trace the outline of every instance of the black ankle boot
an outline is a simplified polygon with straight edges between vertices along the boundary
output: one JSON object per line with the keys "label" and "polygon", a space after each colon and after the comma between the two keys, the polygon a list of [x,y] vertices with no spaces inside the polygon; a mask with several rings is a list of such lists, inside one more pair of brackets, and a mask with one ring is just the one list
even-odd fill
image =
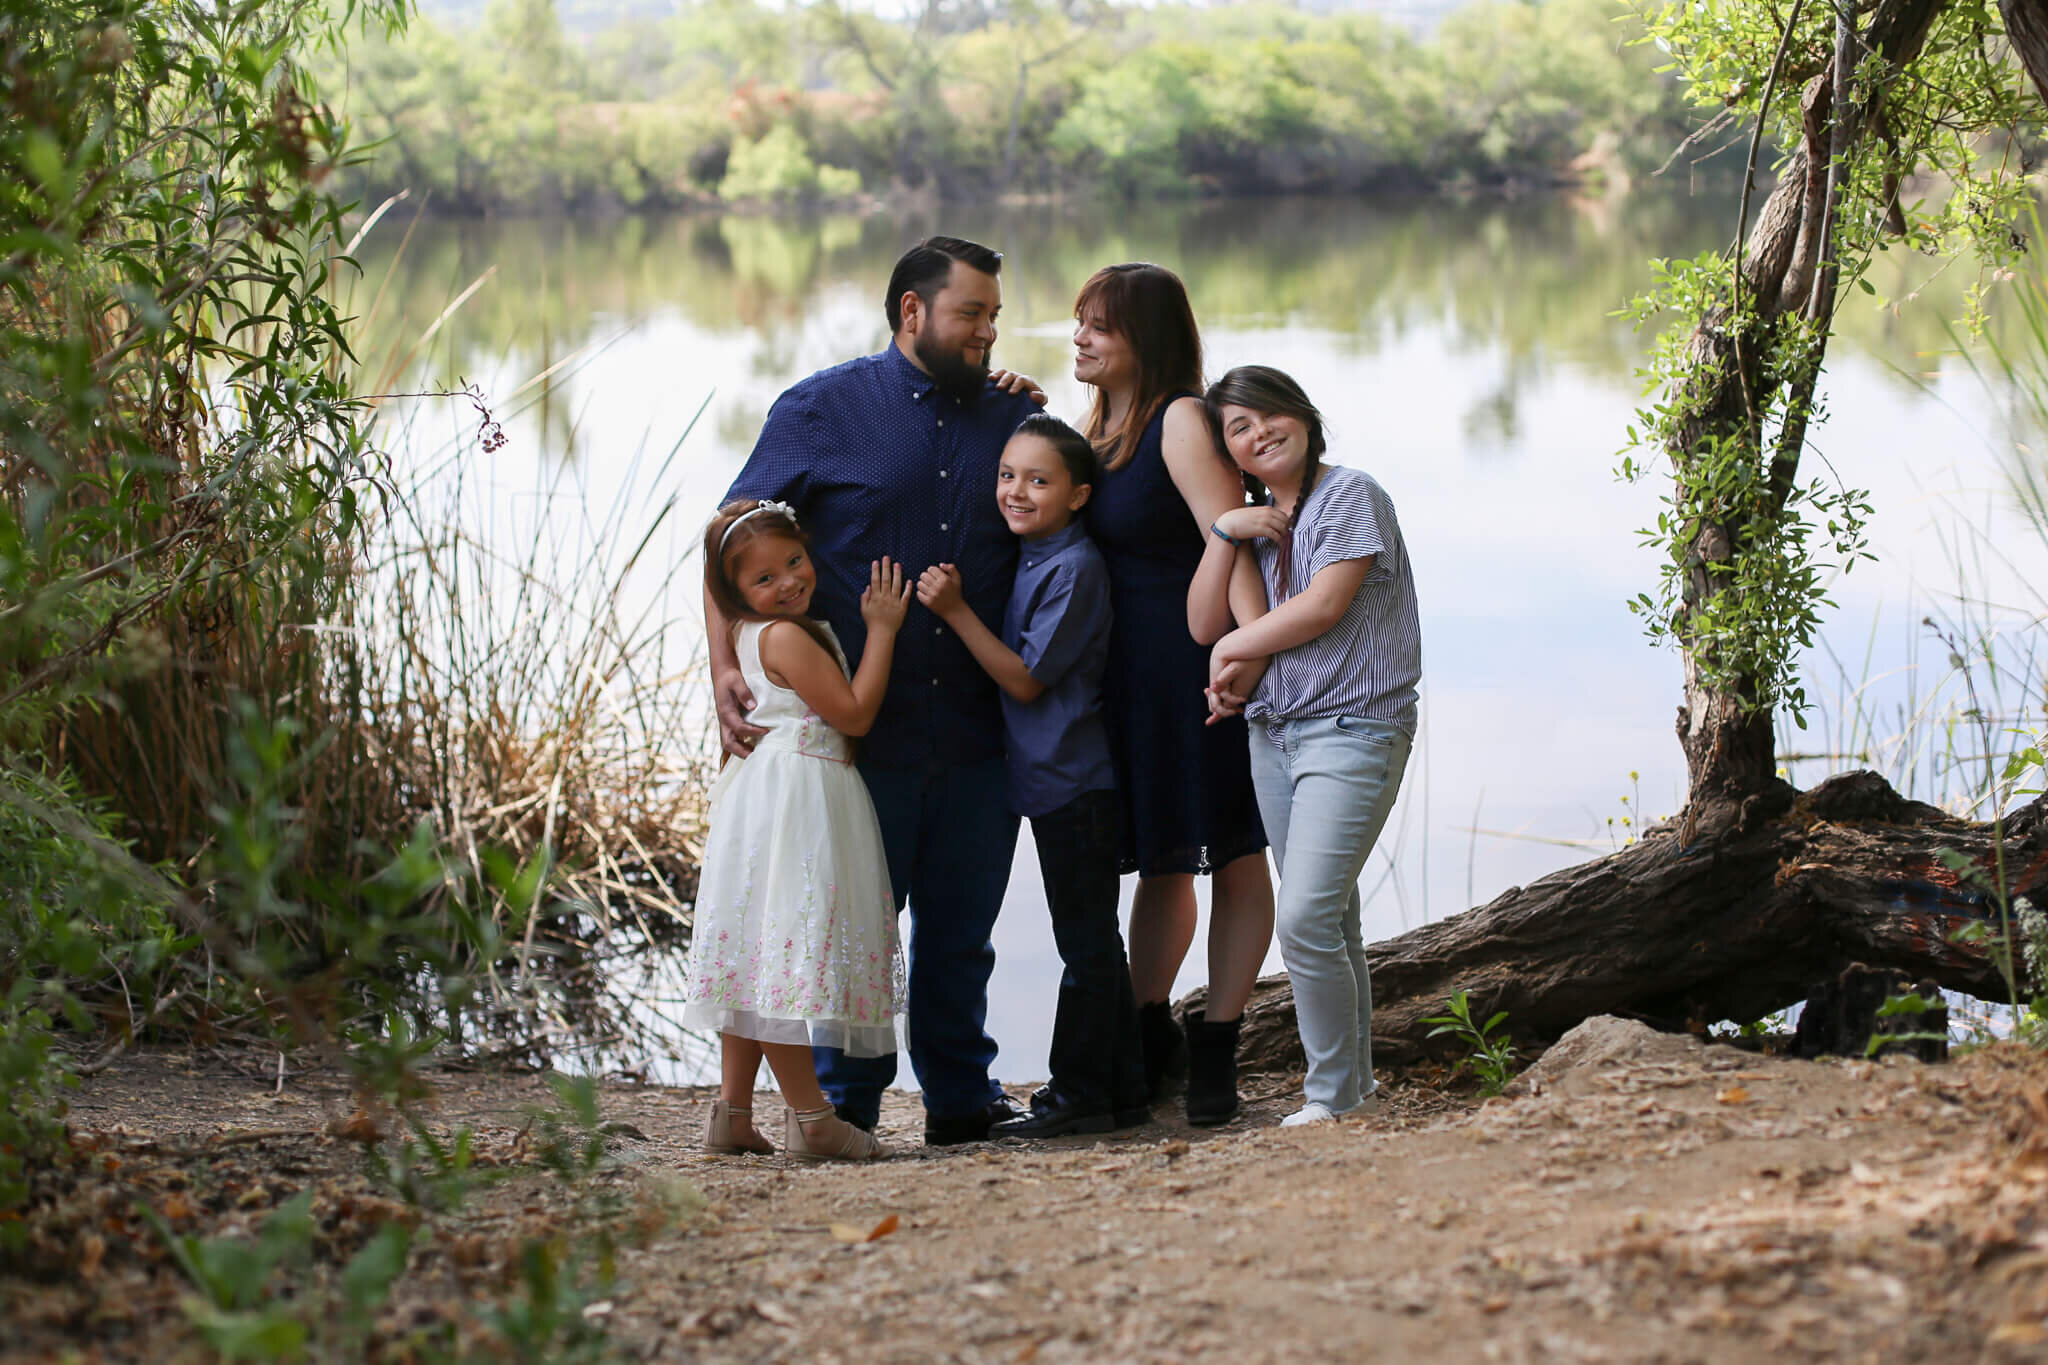
{"label": "black ankle boot", "polygon": [[1187,1120],[1193,1125],[1208,1126],[1226,1123],[1238,1113],[1239,1101],[1236,1085],[1236,1055],[1241,1019],[1210,1023],[1201,1011],[1189,1011],[1186,1018],[1189,1067],[1186,1103]]}
{"label": "black ankle boot", "polygon": [[1140,1043],[1146,1087],[1153,1102],[1157,1103],[1171,1093],[1176,1083],[1187,1075],[1189,1066],[1187,1039],[1173,1017],[1171,1005],[1166,1001],[1141,1005],[1138,1010]]}

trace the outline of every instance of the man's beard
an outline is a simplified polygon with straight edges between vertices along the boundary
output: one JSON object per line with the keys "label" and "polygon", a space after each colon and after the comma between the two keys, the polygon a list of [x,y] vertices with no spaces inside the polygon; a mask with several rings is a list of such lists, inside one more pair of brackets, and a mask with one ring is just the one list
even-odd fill
{"label": "man's beard", "polygon": [[940,389],[956,397],[976,397],[986,384],[990,370],[987,350],[979,363],[968,362],[959,348],[945,350],[926,332],[914,339],[915,355]]}

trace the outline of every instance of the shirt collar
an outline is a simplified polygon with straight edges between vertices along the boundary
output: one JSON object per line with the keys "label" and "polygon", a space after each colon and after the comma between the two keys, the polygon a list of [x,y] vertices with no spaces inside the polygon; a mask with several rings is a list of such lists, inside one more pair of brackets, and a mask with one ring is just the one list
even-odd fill
{"label": "shirt collar", "polygon": [[1021,557],[1026,564],[1036,566],[1071,546],[1086,536],[1086,529],[1078,515],[1066,527],[1050,536],[1035,540],[1026,540],[1021,543]]}
{"label": "shirt collar", "polygon": [[[923,402],[940,392],[934,379],[905,356],[892,339],[883,353],[883,364],[888,367],[891,384],[904,384],[914,401]],[[985,383],[981,390],[971,395],[950,394],[954,402],[964,407],[977,407],[982,396],[988,390]]]}
{"label": "shirt collar", "polygon": [[936,390],[936,384],[932,377],[907,358],[892,339],[883,352],[883,363],[888,369],[891,383],[904,385],[913,399],[922,402]]}

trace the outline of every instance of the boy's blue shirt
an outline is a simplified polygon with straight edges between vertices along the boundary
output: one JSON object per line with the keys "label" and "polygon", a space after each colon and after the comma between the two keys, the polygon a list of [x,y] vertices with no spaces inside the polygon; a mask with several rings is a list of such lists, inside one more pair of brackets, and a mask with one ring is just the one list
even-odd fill
{"label": "boy's blue shirt", "polygon": [[1078,519],[1057,533],[1021,543],[1017,572],[1000,634],[1005,645],[1017,653],[1032,677],[1047,689],[1036,701],[1027,704],[1003,695],[1010,805],[1017,814],[1027,817],[1047,814],[1094,790],[1113,790],[1116,786],[1102,706],[1102,681],[1107,664],[1111,617],[1108,569],[1101,554]]}

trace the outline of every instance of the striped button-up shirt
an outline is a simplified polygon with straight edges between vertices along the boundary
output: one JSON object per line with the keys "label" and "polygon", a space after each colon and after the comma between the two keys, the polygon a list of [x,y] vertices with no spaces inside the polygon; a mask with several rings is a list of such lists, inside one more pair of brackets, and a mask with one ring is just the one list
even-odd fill
{"label": "striped button-up shirt", "polygon": [[1308,494],[1293,529],[1288,583],[1281,589],[1277,543],[1261,539],[1253,545],[1270,603],[1275,605],[1304,591],[1316,573],[1333,563],[1372,556],[1376,561],[1338,622],[1320,636],[1275,655],[1245,712],[1253,720],[1285,721],[1345,715],[1388,722],[1414,737],[1421,663],[1419,617],[1409,558],[1390,498],[1371,476],[1350,467],[1324,464]]}
{"label": "striped button-up shirt", "polygon": [[[818,582],[811,612],[831,625],[851,661],[858,662],[867,639],[858,599],[869,582],[869,561],[886,555],[898,561],[911,579],[932,564],[954,562],[962,573],[965,599],[984,622],[1002,620],[1016,571],[1017,543],[994,502],[996,467],[1008,436],[1036,404],[990,386],[964,400],[941,390],[894,346],[811,375],[780,395],[727,499],[764,498],[789,502],[811,541]],[[862,747],[862,761],[901,767],[964,764],[1002,756],[1003,728],[997,688],[950,629],[913,599],[898,639],[884,702]]]}

